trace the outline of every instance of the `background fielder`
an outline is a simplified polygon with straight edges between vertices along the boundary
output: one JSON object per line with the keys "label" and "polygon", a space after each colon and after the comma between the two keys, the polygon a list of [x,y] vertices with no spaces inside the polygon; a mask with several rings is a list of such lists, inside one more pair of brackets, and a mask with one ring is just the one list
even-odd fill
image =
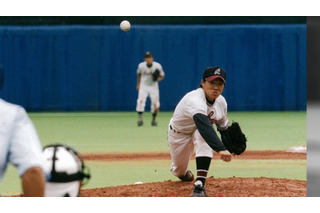
{"label": "background fielder", "polygon": [[171,158],[172,159],[171,172],[184,181],[193,181],[194,177],[190,170],[188,170],[188,165],[194,151],[194,143],[196,146],[196,156],[197,178],[194,185],[192,196],[206,196],[205,183],[214,150],[220,154],[222,160],[227,162],[231,160],[231,154],[224,146],[213,127],[212,124],[216,124],[219,131],[225,131],[229,126],[227,115],[227,104],[225,98],[221,96],[226,80],[226,72],[220,67],[209,67],[204,71],[202,80],[199,88],[186,94],[177,105],[168,127],[168,140]]}
{"label": "background fielder", "polygon": [[[146,100],[149,95],[151,102],[151,110],[153,118],[152,119],[152,125],[155,126],[157,125],[156,118],[160,106],[159,87],[158,82],[163,80],[165,75],[162,67],[160,63],[154,61],[153,54],[149,51],[145,53],[144,58],[145,61],[140,63],[137,70],[137,83],[138,97],[137,101],[136,110],[138,113],[138,126],[143,126],[143,113],[145,110]],[[155,72],[159,72],[159,76],[155,79],[153,79],[153,75]]]}

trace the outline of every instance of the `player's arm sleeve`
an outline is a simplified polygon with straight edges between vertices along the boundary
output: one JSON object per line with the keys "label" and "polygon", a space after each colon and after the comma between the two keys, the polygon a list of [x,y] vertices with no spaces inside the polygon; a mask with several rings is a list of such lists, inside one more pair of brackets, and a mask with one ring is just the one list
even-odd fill
{"label": "player's arm sleeve", "polygon": [[161,64],[159,64],[160,76],[162,77],[166,76],[165,75],[163,68]]}
{"label": "player's arm sleeve", "polygon": [[19,176],[21,176],[29,169],[33,167],[40,167],[45,173],[44,164],[44,159],[41,144],[38,135],[34,126],[32,122],[23,108],[18,108],[14,123],[15,122],[12,134],[11,141],[9,149],[9,161],[17,167]]}
{"label": "player's arm sleeve", "polygon": [[193,119],[200,134],[212,149],[217,152],[224,150],[226,150],[225,146],[224,146],[213,127],[209,119],[206,115],[199,113],[198,113],[193,116]]}
{"label": "player's arm sleeve", "polygon": [[216,125],[219,131],[225,131],[229,126],[229,122],[227,116],[226,116],[218,122],[217,121]]}
{"label": "player's arm sleeve", "polygon": [[138,66],[136,73],[137,71],[137,74],[141,74],[141,62]]}

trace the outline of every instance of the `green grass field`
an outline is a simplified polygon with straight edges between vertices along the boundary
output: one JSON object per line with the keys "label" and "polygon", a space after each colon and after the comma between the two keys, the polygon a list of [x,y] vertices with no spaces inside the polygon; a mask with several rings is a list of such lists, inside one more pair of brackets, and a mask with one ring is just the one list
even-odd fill
{"label": "green grass field", "polygon": [[[144,116],[144,126],[136,127],[137,115],[133,112],[101,112],[99,113],[33,113],[29,114],[37,130],[43,146],[54,143],[65,143],[75,148],[82,153],[113,153],[168,152],[167,139],[167,126],[173,112],[160,112],[158,119],[159,127],[151,127],[151,116],[148,111]],[[248,139],[248,150],[284,150],[290,147],[306,145],[306,112],[229,112],[228,116],[230,121],[234,120],[239,122]],[[111,162],[93,161],[85,161],[91,170],[92,177],[86,188],[132,184],[138,181],[147,182],[153,182],[169,180],[177,180],[169,171],[171,161],[167,160],[152,160],[150,161],[115,161]],[[213,162],[210,169],[209,176],[220,177],[270,177],[306,180],[306,160],[237,160],[227,163],[218,160]],[[0,187],[1,195],[17,194],[21,192],[20,180],[17,176],[16,168],[10,166]],[[195,162],[191,160],[190,169],[195,173]]]}
{"label": "green grass field", "polygon": [[[130,112],[108,112],[106,113],[31,113],[30,116],[36,127],[43,145],[58,142],[66,143],[73,146],[81,152],[150,152],[154,151],[161,152],[167,152],[167,126],[172,115],[172,112],[161,112],[158,117],[159,127],[151,127],[151,117],[150,113],[145,113],[144,120],[144,126],[140,127],[136,126],[137,117],[136,113]],[[228,117],[230,121],[234,120],[239,122],[248,139],[248,150],[282,150],[291,146],[302,145],[306,145],[306,112],[230,112]]]}

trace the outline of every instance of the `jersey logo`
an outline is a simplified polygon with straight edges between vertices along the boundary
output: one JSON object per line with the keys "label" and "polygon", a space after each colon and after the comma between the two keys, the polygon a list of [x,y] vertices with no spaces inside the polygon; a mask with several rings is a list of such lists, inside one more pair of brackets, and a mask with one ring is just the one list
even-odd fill
{"label": "jersey logo", "polygon": [[144,75],[152,75],[152,70],[147,70],[142,73]]}
{"label": "jersey logo", "polygon": [[213,124],[217,122],[217,120],[216,120],[212,118],[210,118],[214,115],[214,111],[211,111],[208,116],[209,119],[211,124]]}
{"label": "jersey logo", "polygon": [[219,67],[214,73],[214,75],[220,75],[220,71],[221,71]]}

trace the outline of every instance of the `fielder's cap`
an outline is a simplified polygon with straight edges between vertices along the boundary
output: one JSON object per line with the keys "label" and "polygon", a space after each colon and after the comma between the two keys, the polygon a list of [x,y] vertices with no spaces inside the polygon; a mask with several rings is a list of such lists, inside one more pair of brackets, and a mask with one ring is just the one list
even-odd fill
{"label": "fielder's cap", "polygon": [[149,51],[148,51],[144,54],[144,58],[151,57],[153,57],[152,53]]}
{"label": "fielder's cap", "polygon": [[226,71],[222,68],[218,66],[214,66],[216,67],[210,67],[206,68],[203,74],[203,79],[205,79],[207,81],[211,81],[217,78],[218,78],[222,79],[225,84],[226,82]]}

